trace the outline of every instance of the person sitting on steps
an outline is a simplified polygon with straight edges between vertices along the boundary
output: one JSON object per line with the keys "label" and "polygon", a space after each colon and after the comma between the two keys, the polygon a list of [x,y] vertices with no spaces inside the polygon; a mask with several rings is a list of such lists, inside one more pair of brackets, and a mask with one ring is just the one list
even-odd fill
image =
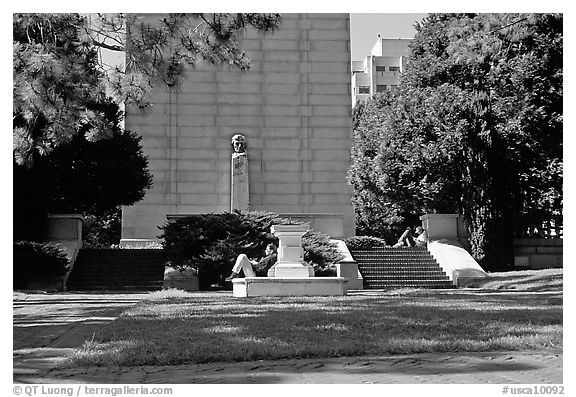
{"label": "person sitting on steps", "polygon": [[410,227],[408,227],[398,240],[398,242],[392,248],[407,247],[426,247],[426,233],[424,229],[419,225],[416,229],[416,239],[413,235]]}
{"label": "person sitting on steps", "polygon": [[234,266],[233,266],[231,275],[224,280],[226,281],[232,281],[232,279],[240,277],[240,271],[244,272],[245,277],[267,276],[268,271],[277,261],[277,247],[273,244],[267,244],[265,251],[266,256],[258,261],[249,259],[245,254],[240,254],[237,258]]}

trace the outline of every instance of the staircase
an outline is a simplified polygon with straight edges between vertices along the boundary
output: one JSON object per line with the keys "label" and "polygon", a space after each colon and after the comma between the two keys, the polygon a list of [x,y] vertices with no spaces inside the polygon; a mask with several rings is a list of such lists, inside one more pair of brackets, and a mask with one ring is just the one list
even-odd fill
{"label": "staircase", "polygon": [[428,251],[424,248],[415,247],[411,248],[396,248],[386,247],[384,248],[350,249],[351,254],[358,264],[359,270],[363,277],[365,289],[404,288],[455,288],[448,277]]}
{"label": "staircase", "polygon": [[81,249],[79,253],[67,283],[68,291],[113,290],[149,291],[162,289],[164,274],[164,251],[160,249]]}

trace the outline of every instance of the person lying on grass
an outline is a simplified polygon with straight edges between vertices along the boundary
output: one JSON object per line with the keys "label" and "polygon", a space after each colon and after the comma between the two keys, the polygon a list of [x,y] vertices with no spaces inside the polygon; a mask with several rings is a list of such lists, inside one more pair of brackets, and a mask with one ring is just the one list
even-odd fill
{"label": "person lying on grass", "polygon": [[266,256],[259,260],[252,260],[244,254],[240,254],[237,258],[234,266],[233,266],[231,275],[224,280],[228,282],[232,280],[232,279],[240,277],[240,271],[244,272],[245,277],[267,276],[268,270],[277,262],[277,247],[273,244],[267,244],[265,251]]}

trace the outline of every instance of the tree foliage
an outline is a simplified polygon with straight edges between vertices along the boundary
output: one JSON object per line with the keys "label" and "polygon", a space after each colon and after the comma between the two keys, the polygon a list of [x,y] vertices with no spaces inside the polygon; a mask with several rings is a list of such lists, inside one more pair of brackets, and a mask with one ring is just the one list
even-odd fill
{"label": "tree foliage", "polygon": [[[276,29],[280,21],[278,14],[171,14],[156,18],[126,14],[13,14],[13,74],[14,155],[17,163],[31,167],[36,154],[47,155],[57,146],[68,143],[82,129],[90,142],[111,135],[111,128],[104,114],[95,105],[106,103],[110,94],[117,105],[134,103],[139,106],[148,106],[147,97],[154,85],[162,82],[173,88],[184,76],[187,68],[202,62],[225,64],[242,69],[248,68],[250,60],[238,45],[238,35],[246,28],[251,27],[264,32]],[[102,50],[125,53],[126,63],[122,66],[107,66],[102,60]]]}
{"label": "tree foliage", "polygon": [[349,178],[355,188],[354,202],[359,218],[359,226],[381,236],[385,232],[371,225],[404,225],[411,215],[429,212],[461,212],[467,221],[473,255],[488,269],[501,268],[511,263],[512,236],[514,232],[553,215],[561,215],[562,208],[562,16],[543,14],[432,14],[416,26],[417,33],[410,47],[412,53],[398,90],[389,98],[376,98],[355,110],[353,160]]}

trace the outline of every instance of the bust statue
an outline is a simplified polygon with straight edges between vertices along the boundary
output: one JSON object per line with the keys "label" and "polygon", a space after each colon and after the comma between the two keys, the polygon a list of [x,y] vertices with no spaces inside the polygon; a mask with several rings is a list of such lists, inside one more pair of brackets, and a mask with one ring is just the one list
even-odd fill
{"label": "bust statue", "polygon": [[239,134],[232,135],[231,142],[234,152],[233,153],[234,155],[238,155],[245,154],[246,148],[246,139],[243,135]]}

